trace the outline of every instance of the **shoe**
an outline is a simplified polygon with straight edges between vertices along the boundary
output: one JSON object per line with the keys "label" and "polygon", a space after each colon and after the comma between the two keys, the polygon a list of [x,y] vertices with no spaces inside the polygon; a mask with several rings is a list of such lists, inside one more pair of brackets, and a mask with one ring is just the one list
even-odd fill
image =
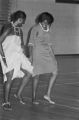
{"label": "shoe", "polygon": [[36,101],[31,102],[36,105],[39,105],[39,103],[40,102]]}
{"label": "shoe", "polygon": [[14,93],[14,97],[18,100],[19,100],[20,103],[24,105],[25,104],[27,104],[23,101],[22,97],[20,97],[15,94]]}
{"label": "shoe", "polygon": [[3,103],[2,106],[4,110],[12,110],[10,102],[5,102],[7,103]]}
{"label": "shoe", "polygon": [[39,103],[34,96],[32,99],[32,104],[39,105]]}
{"label": "shoe", "polygon": [[51,98],[46,95],[44,97],[45,101],[46,100],[51,104],[55,104],[55,102],[50,99]]}

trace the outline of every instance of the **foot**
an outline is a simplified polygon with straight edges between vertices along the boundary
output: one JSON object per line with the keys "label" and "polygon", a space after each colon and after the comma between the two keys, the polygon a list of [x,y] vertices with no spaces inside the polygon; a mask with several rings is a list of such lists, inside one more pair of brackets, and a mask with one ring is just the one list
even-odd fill
{"label": "foot", "polygon": [[23,100],[23,98],[22,97],[15,94],[14,93],[14,97],[19,100],[20,103],[24,105],[25,104],[26,104]]}
{"label": "foot", "polygon": [[46,100],[51,104],[55,104],[55,102],[51,100],[49,96],[45,95],[44,98]]}
{"label": "foot", "polygon": [[36,105],[39,105],[39,103],[40,102],[36,101],[31,102]]}
{"label": "foot", "polygon": [[32,99],[32,103],[36,105],[40,104],[39,103],[39,102],[35,100],[37,99]]}
{"label": "foot", "polygon": [[3,109],[6,110],[12,110],[10,102],[6,102],[2,104]]}

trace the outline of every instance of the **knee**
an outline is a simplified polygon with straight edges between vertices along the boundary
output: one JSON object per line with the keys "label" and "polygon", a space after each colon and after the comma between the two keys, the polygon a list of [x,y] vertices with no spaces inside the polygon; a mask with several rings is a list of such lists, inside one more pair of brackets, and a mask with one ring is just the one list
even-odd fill
{"label": "knee", "polygon": [[6,88],[9,89],[11,85],[11,84],[12,83],[7,81],[5,85]]}
{"label": "knee", "polygon": [[33,76],[31,74],[31,73],[28,72],[27,75],[29,77]]}
{"label": "knee", "polygon": [[57,77],[56,76],[58,75],[58,71],[57,70],[53,72],[52,75],[53,76]]}
{"label": "knee", "polygon": [[26,71],[24,77],[28,77],[28,78],[32,76],[31,73],[30,73]]}

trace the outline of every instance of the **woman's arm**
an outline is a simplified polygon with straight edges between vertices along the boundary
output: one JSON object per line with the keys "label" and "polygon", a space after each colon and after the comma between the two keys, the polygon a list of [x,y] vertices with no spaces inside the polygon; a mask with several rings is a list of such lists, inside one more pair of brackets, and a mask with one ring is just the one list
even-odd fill
{"label": "woman's arm", "polygon": [[9,30],[6,30],[0,37],[0,53],[5,64],[5,66],[6,64],[7,66],[6,61],[5,55],[3,49],[2,44],[9,32]]}
{"label": "woman's arm", "polygon": [[3,50],[2,44],[6,37],[9,31],[9,30],[5,31],[0,37],[0,54],[3,56],[5,56]]}
{"label": "woman's arm", "polygon": [[30,55],[29,59],[32,64],[33,64],[33,46],[29,46],[29,53]]}
{"label": "woman's arm", "polygon": [[49,46],[51,47],[51,50],[54,55],[54,52],[53,45]]}
{"label": "woman's arm", "polygon": [[21,41],[21,47],[24,47],[24,44],[23,33],[22,29],[20,29],[20,33]]}

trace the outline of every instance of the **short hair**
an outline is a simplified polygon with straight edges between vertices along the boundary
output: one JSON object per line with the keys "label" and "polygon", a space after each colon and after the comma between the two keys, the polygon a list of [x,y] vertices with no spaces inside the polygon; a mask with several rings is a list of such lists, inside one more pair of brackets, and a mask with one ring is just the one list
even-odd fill
{"label": "short hair", "polygon": [[53,15],[47,12],[44,12],[40,14],[36,17],[35,21],[38,25],[38,23],[42,23],[44,20],[48,20],[47,21],[50,26],[54,21],[54,19]]}
{"label": "short hair", "polygon": [[20,18],[21,18],[25,20],[26,19],[26,15],[24,11],[19,10],[10,15],[10,21],[13,22],[11,21],[15,22],[16,21]]}

